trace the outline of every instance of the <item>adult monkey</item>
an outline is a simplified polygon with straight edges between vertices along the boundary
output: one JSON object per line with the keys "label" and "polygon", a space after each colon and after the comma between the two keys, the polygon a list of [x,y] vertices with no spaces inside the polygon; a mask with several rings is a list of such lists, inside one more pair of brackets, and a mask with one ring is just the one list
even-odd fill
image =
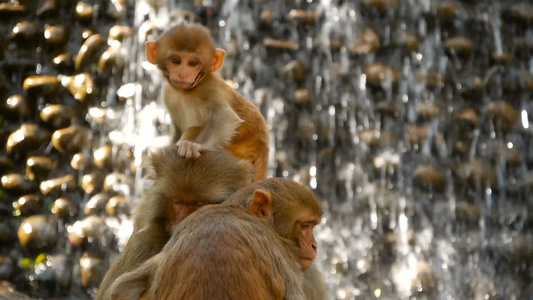
{"label": "adult monkey", "polygon": [[[320,203],[309,190],[291,180],[271,178],[255,182],[236,192],[222,204],[203,207],[175,227],[172,237],[161,252],[147,261],[137,269],[118,278],[111,288],[112,300],[138,299],[146,292],[142,299],[181,300],[193,299],[198,300],[241,300],[250,299],[265,300],[284,299],[288,300],[325,298],[323,278],[319,277],[304,277],[303,272],[309,271],[316,254],[317,248],[313,235],[313,227],[319,223],[322,213]],[[304,280],[318,280],[305,284]],[[304,285],[311,290],[304,293]]]}
{"label": "adult monkey", "polygon": [[179,223],[186,217],[200,207],[207,204],[219,204],[238,189],[251,182],[253,175],[253,168],[249,162],[237,158],[227,151],[213,151],[207,152],[197,159],[187,159],[180,156],[176,144],[159,149],[150,156],[150,163],[147,170],[147,178],[153,180],[153,184],[143,191],[143,198],[135,208],[134,217],[134,230],[124,250],[112,264],[101,284],[95,299],[110,299],[109,288],[113,281],[122,274],[135,269],[146,260],[160,252],[170,238],[172,226]]}
{"label": "adult monkey", "polygon": [[214,73],[222,67],[225,54],[223,50],[217,49],[208,29],[202,25],[182,23],[164,32],[156,42],[146,42],[147,61],[158,66],[167,82],[164,93],[164,102],[170,114],[174,131],[172,139],[178,145],[180,155],[187,157],[199,157],[203,151],[225,148],[231,151],[236,157],[250,160],[256,169],[255,179],[262,179],[266,177],[269,152],[269,135],[266,121],[255,105],[228,85],[222,78]]}

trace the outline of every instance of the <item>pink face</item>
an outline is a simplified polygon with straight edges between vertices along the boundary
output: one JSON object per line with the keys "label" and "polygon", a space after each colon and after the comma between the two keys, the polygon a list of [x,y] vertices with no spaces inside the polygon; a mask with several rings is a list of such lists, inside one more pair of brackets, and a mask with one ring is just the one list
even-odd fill
{"label": "pink face", "polygon": [[296,223],[298,235],[298,245],[300,249],[300,253],[299,262],[303,270],[308,269],[312,264],[317,255],[317,245],[314,236],[313,232],[314,228],[319,222],[319,220],[313,219],[311,220],[299,221]]}
{"label": "pink face", "polygon": [[203,64],[199,56],[192,52],[178,51],[174,51],[168,50],[165,61],[166,66],[169,73],[169,82],[174,88],[182,90],[190,88],[195,85],[195,82],[200,79],[200,72],[203,68]]}

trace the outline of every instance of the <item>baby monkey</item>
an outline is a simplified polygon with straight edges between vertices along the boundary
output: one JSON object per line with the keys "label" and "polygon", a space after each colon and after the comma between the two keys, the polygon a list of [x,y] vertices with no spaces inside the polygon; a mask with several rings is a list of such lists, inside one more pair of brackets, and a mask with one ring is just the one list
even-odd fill
{"label": "baby monkey", "polygon": [[214,73],[222,68],[225,52],[217,48],[208,28],[198,24],[181,23],[164,32],[156,42],[146,42],[147,61],[158,66],[167,82],[164,93],[164,102],[170,114],[174,131],[172,141],[177,143],[180,155],[188,158],[193,157],[198,158],[202,151],[206,151],[226,148],[237,157],[251,161],[256,169],[255,179],[262,179],[266,177],[269,152],[269,134],[266,121],[256,106],[231,87],[219,76]]}

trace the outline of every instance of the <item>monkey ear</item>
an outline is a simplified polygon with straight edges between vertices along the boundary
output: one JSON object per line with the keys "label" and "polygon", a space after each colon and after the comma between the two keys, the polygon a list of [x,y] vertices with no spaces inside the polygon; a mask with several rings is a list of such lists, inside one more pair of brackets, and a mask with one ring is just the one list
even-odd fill
{"label": "monkey ear", "polygon": [[216,48],[213,56],[212,63],[212,72],[215,72],[221,69],[223,64],[225,55],[225,51],[219,48]]}
{"label": "monkey ear", "polygon": [[145,42],[147,61],[155,65],[157,64],[157,43],[152,41]]}
{"label": "monkey ear", "polygon": [[272,201],[271,192],[259,189],[254,192],[254,196],[253,201],[249,209],[251,213],[255,215],[261,219],[269,219],[272,214]]}

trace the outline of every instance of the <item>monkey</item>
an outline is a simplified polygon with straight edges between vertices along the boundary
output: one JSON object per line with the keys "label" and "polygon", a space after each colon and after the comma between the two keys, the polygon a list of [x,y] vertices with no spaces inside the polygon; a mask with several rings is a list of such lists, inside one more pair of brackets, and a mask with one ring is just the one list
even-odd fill
{"label": "monkey", "polygon": [[160,252],[171,236],[172,226],[179,223],[199,207],[209,204],[219,204],[233,193],[253,180],[254,169],[250,162],[237,158],[229,152],[224,150],[207,152],[196,160],[187,159],[179,155],[178,146],[170,145],[159,149],[149,156],[149,161],[146,165],[146,177],[154,183],[144,188],[142,198],[139,203],[135,206],[133,215],[134,223],[133,232],[122,252],[112,264],[100,285],[95,299],[110,299],[109,288],[112,282],[123,273],[133,270],[146,260]]}
{"label": "monkey", "polygon": [[266,120],[255,105],[231,87],[215,72],[222,68],[226,51],[217,48],[208,28],[199,24],[180,23],[164,32],[156,41],[145,42],[147,61],[160,69],[166,81],[163,100],[171,117],[173,131],[171,140],[179,146],[181,156],[198,158],[205,151],[223,148],[230,150],[236,157],[250,160],[256,169],[256,180],[266,178],[269,154],[269,132]]}
{"label": "monkey", "polygon": [[[137,269],[132,272],[125,273],[114,282],[111,288],[111,300],[130,299],[190,299],[215,299],[219,300],[262,299],[317,299],[316,294],[324,296],[322,277],[315,274],[318,270],[311,266],[318,250],[312,231],[320,221],[322,212],[320,203],[309,190],[294,181],[278,178],[269,178],[252,183],[240,189],[220,205],[203,206],[174,228],[172,236],[161,252],[148,260]],[[311,276],[304,276],[309,271],[313,272]],[[304,287],[311,290],[304,291]],[[307,278],[310,282],[304,283]]]}

